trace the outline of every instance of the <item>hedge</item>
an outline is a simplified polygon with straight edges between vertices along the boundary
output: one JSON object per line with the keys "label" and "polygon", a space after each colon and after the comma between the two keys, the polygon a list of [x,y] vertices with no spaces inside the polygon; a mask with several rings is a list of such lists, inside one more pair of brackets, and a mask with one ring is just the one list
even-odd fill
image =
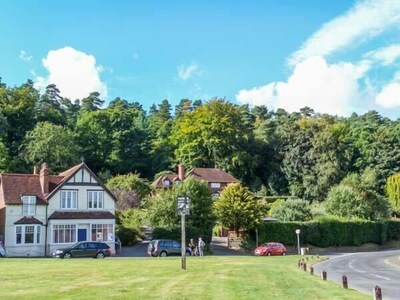
{"label": "hedge", "polygon": [[294,230],[301,229],[300,239],[302,245],[310,245],[318,247],[341,246],[358,246],[367,243],[372,243],[383,244],[390,240],[400,240],[400,221],[393,220],[375,221],[358,220],[354,221],[331,219],[324,219],[319,221],[301,222],[274,222],[262,224],[258,229],[259,242],[274,241],[281,242],[287,245],[297,245],[297,237]]}

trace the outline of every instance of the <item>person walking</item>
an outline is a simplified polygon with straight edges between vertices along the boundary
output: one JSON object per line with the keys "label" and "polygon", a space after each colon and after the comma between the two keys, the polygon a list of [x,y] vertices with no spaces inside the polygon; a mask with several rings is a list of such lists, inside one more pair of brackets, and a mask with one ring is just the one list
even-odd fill
{"label": "person walking", "polygon": [[199,256],[203,256],[204,252],[205,242],[201,239],[203,238],[199,237],[198,244],[198,246]]}

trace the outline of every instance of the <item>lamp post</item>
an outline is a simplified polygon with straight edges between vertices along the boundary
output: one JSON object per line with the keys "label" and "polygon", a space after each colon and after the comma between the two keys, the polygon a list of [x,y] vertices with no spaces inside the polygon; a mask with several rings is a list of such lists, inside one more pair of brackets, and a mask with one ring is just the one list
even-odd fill
{"label": "lamp post", "polygon": [[300,229],[296,229],[295,232],[297,236],[297,241],[298,255],[299,255],[301,254],[300,249]]}

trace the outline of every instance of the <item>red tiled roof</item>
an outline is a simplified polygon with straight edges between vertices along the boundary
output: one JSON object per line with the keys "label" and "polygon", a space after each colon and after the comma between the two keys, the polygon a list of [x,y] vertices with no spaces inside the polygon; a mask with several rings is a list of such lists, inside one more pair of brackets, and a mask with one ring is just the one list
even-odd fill
{"label": "red tiled roof", "polygon": [[51,219],[115,219],[115,217],[111,212],[107,211],[56,211],[48,218]]}
{"label": "red tiled roof", "polygon": [[172,174],[172,173],[170,174],[164,174],[158,177],[151,185],[158,188],[164,187],[164,185],[163,183],[165,179],[167,179],[172,183],[179,179],[177,174]]}
{"label": "red tiled roof", "polygon": [[197,180],[203,180],[207,182],[222,183],[233,183],[238,182],[240,181],[228,173],[220,169],[216,168],[193,168],[193,169],[189,171],[186,177],[187,177],[191,176]]}
{"label": "red tiled roof", "polygon": [[[1,186],[1,190],[0,197],[3,198],[6,205],[15,204],[21,204],[21,195],[35,195],[37,198],[37,204],[47,204],[46,197],[43,193],[41,188],[39,176],[38,174],[15,174],[5,173],[0,175]],[[57,186],[61,179],[60,177],[56,176],[49,176],[49,192]]]}
{"label": "red tiled roof", "polygon": [[33,217],[29,217],[25,216],[19,220],[13,223],[17,225],[22,224],[38,224],[43,225],[43,223],[35,218]]}

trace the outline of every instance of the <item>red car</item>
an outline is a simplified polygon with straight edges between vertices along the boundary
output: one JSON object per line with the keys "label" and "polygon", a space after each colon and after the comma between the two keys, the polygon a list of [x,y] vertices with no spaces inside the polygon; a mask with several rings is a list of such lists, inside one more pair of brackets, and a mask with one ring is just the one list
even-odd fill
{"label": "red car", "polygon": [[279,255],[286,255],[286,249],[284,245],[280,243],[274,242],[267,242],[269,243],[264,243],[264,244],[258,247],[254,250],[254,255],[257,256],[263,256],[268,255],[266,256]]}

